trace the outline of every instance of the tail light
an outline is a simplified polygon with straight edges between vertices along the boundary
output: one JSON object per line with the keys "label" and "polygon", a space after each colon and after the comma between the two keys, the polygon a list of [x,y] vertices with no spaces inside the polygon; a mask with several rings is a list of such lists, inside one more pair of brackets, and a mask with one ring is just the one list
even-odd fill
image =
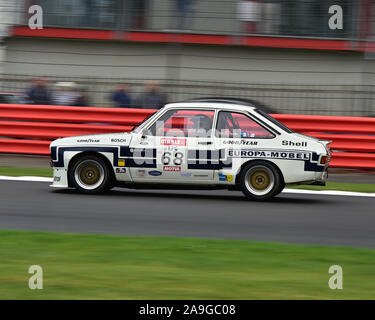
{"label": "tail light", "polygon": [[322,156],[320,159],[320,164],[326,164],[328,162],[329,156],[328,155],[326,156]]}

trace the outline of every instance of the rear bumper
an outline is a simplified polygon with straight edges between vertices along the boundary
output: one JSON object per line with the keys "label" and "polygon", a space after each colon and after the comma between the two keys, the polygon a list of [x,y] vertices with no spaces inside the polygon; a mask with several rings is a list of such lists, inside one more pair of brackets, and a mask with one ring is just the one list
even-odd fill
{"label": "rear bumper", "polygon": [[317,176],[315,181],[310,184],[310,185],[325,186],[326,186],[326,182],[328,178],[328,167],[322,172],[317,173]]}

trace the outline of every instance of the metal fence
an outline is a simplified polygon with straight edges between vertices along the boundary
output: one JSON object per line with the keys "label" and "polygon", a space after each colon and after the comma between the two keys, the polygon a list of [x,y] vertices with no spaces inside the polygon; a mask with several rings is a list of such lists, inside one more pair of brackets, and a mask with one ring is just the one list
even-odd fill
{"label": "metal fence", "polygon": [[[306,114],[315,115],[371,116],[375,116],[375,86],[352,86],[340,85],[320,86],[291,84],[285,85],[234,83],[199,81],[160,80],[160,92],[167,97],[167,102],[181,101],[203,97],[221,97],[251,99],[256,100],[270,107],[274,113]],[[88,106],[103,107],[114,107],[109,95],[114,91],[116,85],[120,83],[126,83],[130,85],[129,93],[136,105],[138,99],[145,92],[144,81],[131,79],[82,78],[66,77],[48,77],[48,88],[52,94],[57,90],[55,83],[63,81],[74,82],[77,91],[83,88],[87,91],[89,101]],[[25,93],[30,86],[33,78],[29,75],[3,75],[0,79],[0,92],[12,92]]]}

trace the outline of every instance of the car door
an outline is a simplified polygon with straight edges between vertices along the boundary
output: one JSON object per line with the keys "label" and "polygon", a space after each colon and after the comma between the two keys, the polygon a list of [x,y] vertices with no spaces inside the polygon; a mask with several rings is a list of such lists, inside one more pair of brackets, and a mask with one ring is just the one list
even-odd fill
{"label": "car door", "polygon": [[[204,149],[211,149],[214,147],[211,135],[212,133],[212,125],[215,112],[211,110],[183,109],[169,109],[152,123],[137,137],[132,140],[130,147],[132,153],[134,165],[130,170],[134,182],[150,182],[154,181],[159,182],[187,183],[197,180],[213,179],[213,170],[203,166],[197,167],[194,165],[195,159],[192,155],[198,146]],[[209,135],[203,133],[203,128],[198,127],[204,123],[206,128],[211,122]]]}
{"label": "car door", "polygon": [[271,144],[271,139],[275,139],[275,134],[264,127],[254,119],[247,114],[234,111],[223,111],[218,112],[214,139],[215,149],[220,153],[221,163],[218,175],[220,181],[232,181],[233,175],[237,173],[238,169],[242,164],[249,159],[243,157],[243,152],[257,150],[264,147],[269,147]]}

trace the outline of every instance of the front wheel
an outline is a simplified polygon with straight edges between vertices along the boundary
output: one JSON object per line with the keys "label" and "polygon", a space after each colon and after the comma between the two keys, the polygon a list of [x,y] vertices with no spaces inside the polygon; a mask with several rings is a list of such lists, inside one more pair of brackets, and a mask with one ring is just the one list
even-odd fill
{"label": "front wheel", "polygon": [[109,169],[107,165],[101,158],[93,156],[83,156],[75,161],[72,166],[69,172],[69,176],[72,186],[82,193],[92,194],[105,192],[110,189],[111,185],[111,175]]}
{"label": "front wheel", "polygon": [[277,169],[271,164],[266,162],[260,161],[256,161],[247,165],[242,171],[240,175],[240,182],[241,188],[243,192],[249,199],[254,200],[261,201],[266,200],[280,193],[284,186],[283,179]]}

